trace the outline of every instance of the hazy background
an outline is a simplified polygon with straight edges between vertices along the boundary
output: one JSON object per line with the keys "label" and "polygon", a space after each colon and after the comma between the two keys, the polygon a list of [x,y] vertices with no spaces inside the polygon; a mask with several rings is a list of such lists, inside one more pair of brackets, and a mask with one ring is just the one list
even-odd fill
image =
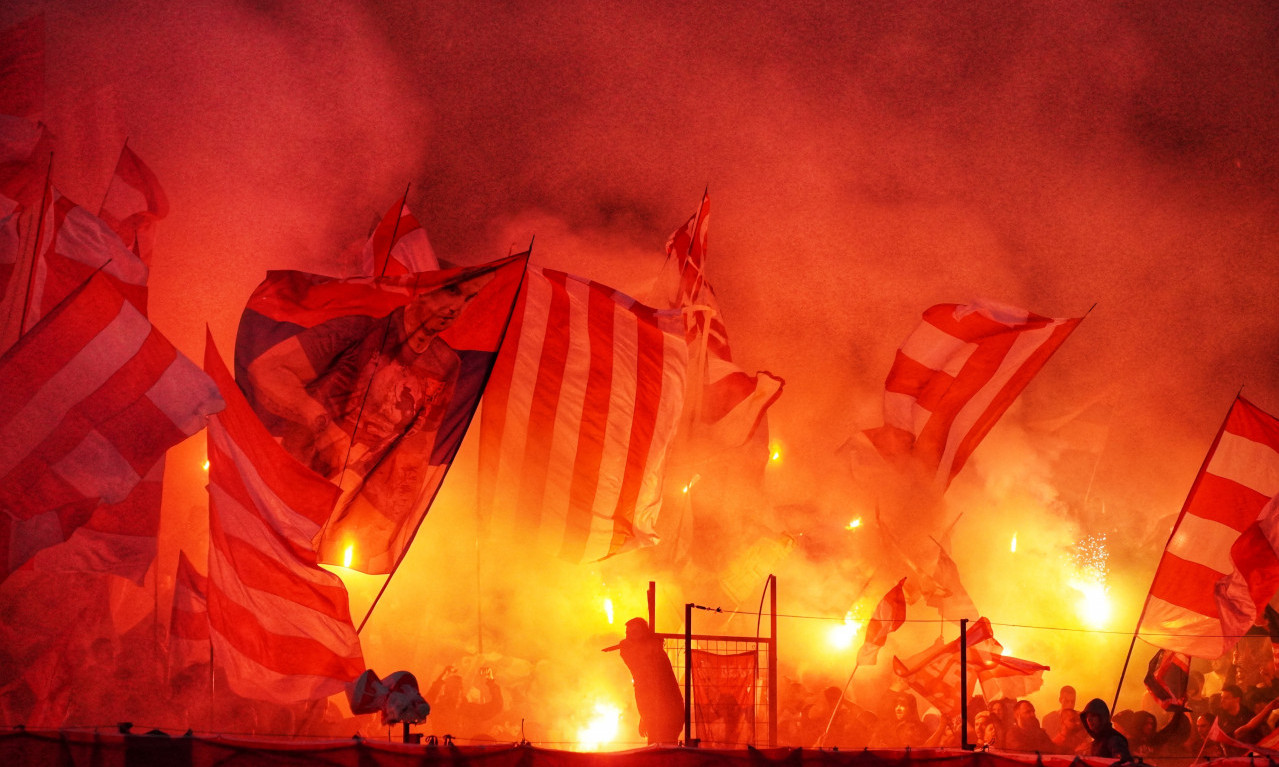
{"label": "hazy background", "polygon": [[[408,560],[362,634],[369,664],[383,675],[404,667],[432,680],[446,662],[495,666],[534,736],[565,741],[595,695],[628,706],[631,691],[620,659],[597,651],[619,638],[625,618],[643,614],[646,582],[658,580],[659,630],[681,631],[684,601],[755,612],[765,573],[779,574],[781,620],[782,672],[814,688],[846,680],[855,650],[833,648],[825,634],[851,609],[863,616],[907,568],[880,535],[937,536],[957,515],[952,550],[973,598],[1014,654],[1051,665],[1039,711],[1052,709],[1061,683],[1109,700],[1161,548],[1202,459],[1236,392],[1279,413],[1279,158],[1279,11],[1270,3],[996,2],[735,3],[731,10],[685,2],[412,3],[14,2],[0,11],[4,26],[44,11],[47,32],[45,120],[57,137],[54,181],[72,198],[96,210],[124,139],[157,172],[172,206],[160,225],[150,285],[153,321],[189,355],[200,360],[206,322],[227,357],[244,301],[269,268],[341,273],[342,255],[410,184],[409,202],[443,260],[477,264],[536,242],[533,259],[645,296],[662,265],[665,237],[692,213],[705,187],[712,197],[709,267],[737,362],[787,379],[768,426],[782,453],[760,486],[663,513],[697,515],[697,536],[599,565],[563,565],[477,545],[473,507],[475,445],[469,439]],[[944,507],[915,510],[888,503],[875,527],[876,471],[843,445],[861,429],[878,426],[882,383],[896,349],[930,304],[993,298],[1054,317],[1088,315],[954,482]],[[202,434],[170,453],[160,565],[162,595],[181,546],[202,563],[206,519]],[[936,637],[936,623],[916,623],[893,638],[876,668],[859,670],[856,691],[866,697],[887,680],[890,653],[911,654]],[[1108,587],[1112,617],[1090,627],[1075,609],[1080,577]],[[353,583],[353,610],[360,619],[376,583]],[[754,614],[729,620],[724,630],[754,633]],[[608,623],[602,600],[614,600],[618,622]],[[920,602],[911,619],[938,617]]]}

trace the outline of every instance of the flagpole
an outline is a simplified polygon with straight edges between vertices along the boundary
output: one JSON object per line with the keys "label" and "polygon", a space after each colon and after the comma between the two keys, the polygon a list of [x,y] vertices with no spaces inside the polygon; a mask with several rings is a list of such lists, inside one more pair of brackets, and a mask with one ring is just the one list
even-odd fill
{"label": "flagpole", "polygon": [[[424,513],[399,553],[395,562],[388,576],[382,585],[356,630],[357,635],[361,632],[387,588],[391,580],[406,556],[425,518]],[[533,242],[531,239],[529,249],[524,255],[524,266],[516,293],[516,297],[508,311],[508,316],[497,345],[499,352],[505,338],[527,276],[528,264],[532,249]],[[488,366],[480,386],[481,393],[485,389],[492,372],[492,366]],[[446,479],[452,462],[444,466],[444,472],[439,483],[436,487],[436,493]],[[433,494],[427,506],[435,499]],[[469,421],[467,427],[466,431],[469,431]],[[479,596],[477,592],[477,601]]]}
{"label": "flagpole", "polygon": [[[109,195],[116,178],[116,174],[114,171],[109,179],[97,216],[101,218],[106,202],[109,198]],[[118,157],[116,169],[119,169],[120,160],[124,158],[124,154],[127,148],[128,141],[128,137],[126,136]]]}
{"label": "flagpole", "polygon": [[833,706],[831,715],[821,737],[817,740],[817,747],[822,747],[831,727],[846,693],[859,667],[859,659],[856,659],[853,669],[841,693],[840,697]]}
{"label": "flagpole", "polygon": [[[1214,454],[1224,433],[1231,413],[1238,402],[1242,391],[1241,386],[1227,411],[1226,415],[1206,454],[1199,470],[1188,492],[1179,515],[1170,532],[1164,551],[1166,551],[1186,514],[1191,499],[1203,479],[1210,459]],[[1140,629],[1150,602],[1150,593],[1149,588],[1122,667],[1121,673],[1111,705],[1111,711],[1116,710],[1117,703]],[[1162,553],[1160,563],[1152,579],[1151,588],[1158,579],[1163,563]]]}
{"label": "flagpole", "polygon": [[45,186],[42,194],[35,236],[35,241],[28,273],[28,280],[21,314],[19,320],[18,334],[20,338],[25,332],[25,325],[34,287],[34,276],[42,239],[45,217],[47,210],[46,205],[50,198],[52,164],[53,160],[53,152],[50,152]]}
{"label": "flagpole", "polygon": [[[390,255],[395,242],[395,237],[407,203],[407,195],[411,186],[411,181],[406,184],[406,188],[402,199],[400,208],[387,245],[387,250],[378,278],[385,277],[385,272],[390,260]],[[378,255],[375,251],[374,258]]]}

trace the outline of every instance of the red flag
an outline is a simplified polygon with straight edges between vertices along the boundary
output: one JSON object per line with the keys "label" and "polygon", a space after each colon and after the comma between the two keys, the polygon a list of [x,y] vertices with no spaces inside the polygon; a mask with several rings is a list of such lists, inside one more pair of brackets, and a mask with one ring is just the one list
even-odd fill
{"label": "red flag", "polygon": [[361,257],[361,270],[364,275],[376,277],[398,275],[437,270],[440,266],[426,232],[407,207],[407,196],[394,204],[383,217],[364,246]]}
{"label": "red flag", "polygon": [[877,663],[878,652],[886,642],[888,635],[899,628],[904,623],[906,612],[906,603],[904,593],[904,585],[907,578],[902,578],[884,597],[877,606],[873,615],[867,624],[864,641],[857,658],[858,665],[873,665]]}
{"label": "red flag", "polygon": [[409,544],[441,483],[473,415],[511,312],[527,255],[523,254],[481,266],[384,278],[337,279],[294,272],[271,272],[251,297],[241,319],[236,350],[237,378],[255,411],[290,454],[321,475],[338,482],[344,493],[318,544],[321,561],[372,573],[391,573]]}
{"label": "red flag", "polygon": [[884,426],[866,432],[884,458],[914,457],[944,489],[961,469],[973,451],[1032,378],[1083,318],[1049,319],[1019,309],[991,303],[979,303],[968,305],[942,304],[924,311],[923,321],[900,348],[885,383]]}
{"label": "red flag", "polygon": [[1144,684],[1165,711],[1177,706],[1184,706],[1187,696],[1187,690],[1190,671],[1190,656],[1160,648],[1151,658]]}
{"label": "red flag", "polygon": [[92,274],[99,270],[113,281],[114,285],[142,314],[146,315],[148,269],[138,256],[124,246],[119,237],[103,221],[52,188],[46,205],[28,299],[28,308],[24,318],[24,330],[28,331],[47,312]]}
{"label": "red flag", "polygon": [[480,464],[483,510],[548,548],[569,561],[597,560],[658,541],[655,530],[667,453],[678,424],[683,395],[687,351],[678,314],[649,308],[608,287],[564,273],[530,266],[509,332],[488,387],[481,422]]}
{"label": "red flag", "polygon": [[[0,305],[22,306],[21,284],[13,280],[14,271],[34,247],[31,239],[48,173],[51,154],[52,140],[44,126],[21,118],[0,114]],[[0,325],[0,336],[10,334],[11,338],[0,338],[1,343],[18,337],[16,319],[12,329]]]}
{"label": "red flag", "polygon": [[756,734],[754,730],[756,688],[762,682],[756,650],[732,654],[721,654],[698,650],[691,652],[695,732],[701,747],[735,748],[754,743]]}
{"label": "red flag", "polygon": [[937,608],[943,620],[956,621],[963,619],[976,620],[979,616],[978,611],[960,580],[957,565],[942,546],[938,544],[938,557],[933,576],[934,590],[925,596],[926,604]]}
{"label": "red flag", "polygon": [[1151,644],[1195,657],[1216,658],[1227,652],[1255,621],[1259,621],[1279,581],[1279,558],[1274,551],[1279,543],[1279,515],[1274,497],[1279,494],[1279,420],[1241,398],[1236,398],[1192,486],[1157,569],[1139,627],[1139,635]]}
{"label": "red flag", "polygon": [[226,672],[229,686],[243,697],[286,703],[313,700],[341,691],[346,683],[354,681],[365,668],[359,641],[350,617],[347,593],[339,577],[319,567],[311,540],[328,517],[341,491],[297,462],[269,434],[248,405],[214,347],[211,333],[206,340],[205,368],[226,399],[226,410],[210,419],[208,434],[210,514],[210,553],[207,592],[209,625],[215,665]]}
{"label": "red flag", "polygon": [[155,221],[168,215],[168,201],[155,175],[126,144],[122,149],[111,181],[99,213],[100,218],[119,236],[125,247],[131,250],[146,264],[150,263],[154,240]]}
{"label": "red flag", "polygon": [[685,310],[685,330],[690,349],[690,391],[685,409],[718,442],[730,447],[746,444],[764,418],[767,410],[781,395],[784,384],[782,379],[765,371],[750,375],[733,363],[725,326],[713,290],[704,277],[710,209],[709,196],[705,194],[698,211],[667,240],[666,253],[678,269],[679,278],[676,305]]}
{"label": "red flag", "polygon": [[98,502],[115,503],[127,496],[167,449],[204,426],[206,416],[223,406],[213,383],[166,339],[100,275],[93,276],[0,358],[0,505],[9,512],[0,528],[0,551],[9,555],[0,565],[0,574],[6,575],[39,550],[63,541],[86,520]]}
{"label": "red flag", "polygon": [[207,577],[196,570],[184,552],[180,552],[174,588],[169,634],[169,674],[171,678],[190,666],[210,663],[210,639],[207,600]]}

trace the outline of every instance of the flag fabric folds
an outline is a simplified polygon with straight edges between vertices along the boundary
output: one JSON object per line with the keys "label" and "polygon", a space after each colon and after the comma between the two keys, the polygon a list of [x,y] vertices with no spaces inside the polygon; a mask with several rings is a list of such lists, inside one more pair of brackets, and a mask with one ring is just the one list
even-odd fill
{"label": "flag fabric folds", "polygon": [[361,274],[374,277],[398,275],[437,270],[441,268],[425,230],[409,210],[406,195],[387,211],[364,246],[361,255]]}
{"label": "flag fabric folds", "polygon": [[168,670],[171,679],[186,668],[210,663],[210,639],[207,600],[207,577],[198,572],[184,552],[180,552],[174,587],[169,634],[169,653]]}
{"label": "flag fabric folds", "polygon": [[100,502],[117,503],[128,495],[168,448],[204,427],[206,417],[224,404],[211,380],[166,340],[156,328],[99,273],[75,291],[0,358],[0,505],[9,512],[0,524],[0,574],[6,575],[40,550],[67,539]]}
{"label": "flag fabric folds", "polygon": [[1200,658],[1218,658],[1229,650],[1251,625],[1264,619],[1264,610],[1279,585],[1279,510],[1274,496],[1279,495],[1279,420],[1241,397],[1235,400],[1191,488],[1156,571],[1138,629],[1138,636],[1156,646]]}
{"label": "flag fabric folds", "polygon": [[926,604],[937,608],[943,620],[956,621],[963,619],[976,620],[979,616],[975,605],[960,580],[957,566],[941,544],[938,544],[938,557],[932,579],[934,588],[925,597]]}
{"label": "flag fabric folds", "polygon": [[757,651],[723,654],[694,649],[691,653],[695,731],[701,747],[738,748],[755,740],[755,691],[759,676]]}
{"label": "flag fabric folds", "polygon": [[679,423],[684,394],[687,351],[680,317],[676,313],[654,310],[608,287],[561,272],[530,266],[509,332],[486,392],[481,418],[480,464],[481,508],[497,529],[521,532],[520,540],[534,542],[570,561],[597,560],[657,541],[656,526],[667,453]]}
{"label": "flag fabric folds", "polygon": [[126,144],[122,149],[111,181],[98,215],[120,238],[125,247],[131,250],[146,264],[150,264],[154,241],[155,222],[168,215],[168,201],[154,173]]}
{"label": "flag fabric folds", "polygon": [[857,657],[857,665],[876,665],[879,651],[885,644],[890,633],[897,630],[905,622],[906,606],[904,587],[907,578],[902,578],[880,601],[866,627],[864,640]]}
{"label": "flag fabric folds", "polygon": [[[971,695],[974,684],[981,683],[986,700],[992,700],[999,697],[1020,698],[1040,688],[1044,671],[1050,670],[1048,666],[1004,655],[1003,648],[996,639],[989,621],[984,616],[968,627],[964,637],[945,643],[939,638],[931,647],[904,660],[893,657],[894,673],[945,715],[957,715],[961,709],[961,699]],[[968,689],[961,692],[961,640],[967,643]]]}
{"label": "flag fabric folds", "polygon": [[1052,319],[988,301],[969,305],[941,304],[924,311],[923,320],[898,351],[885,383],[884,426],[866,432],[882,456],[889,460],[911,457],[945,489],[985,436],[1044,364],[1083,319]]}
{"label": "flag fabric folds", "polygon": [[1169,710],[1177,706],[1184,706],[1187,696],[1187,691],[1190,669],[1190,656],[1164,649],[1159,649],[1152,657],[1148,665],[1147,673],[1143,682],[1163,710]]}
{"label": "flag fabric folds", "polygon": [[19,265],[34,247],[33,232],[48,174],[51,155],[52,140],[44,126],[18,117],[0,114],[0,307],[4,307],[6,314],[0,321],[0,348],[9,344],[19,336],[19,313],[23,304],[22,291],[25,287],[25,268],[18,270]]}
{"label": "flag fabric folds", "polygon": [[392,573],[425,514],[471,420],[509,318],[527,256],[523,254],[481,266],[382,278],[337,279],[295,272],[271,272],[251,297],[241,319],[236,346],[237,381],[264,424],[290,454],[322,476],[338,483],[344,493],[318,541],[320,561],[372,573]]}
{"label": "flag fabric folds", "polygon": [[311,540],[329,515],[340,493],[336,486],[299,464],[272,438],[249,407],[215,349],[210,335],[206,341],[205,368],[226,398],[226,410],[210,419],[208,430],[210,538],[207,602],[209,633],[215,666],[226,672],[229,687],[243,697],[285,703],[313,700],[339,692],[365,669],[359,641],[350,617],[347,593],[339,577],[319,567]]}
{"label": "flag fabric folds", "polygon": [[690,349],[690,387],[685,408],[695,423],[717,443],[726,446],[740,446],[747,442],[765,417],[767,409],[781,396],[784,380],[765,371],[750,375],[733,363],[725,325],[713,291],[705,276],[705,267],[710,209],[709,195],[704,195],[698,210],[684,225],[673,232],[666,244],[666,253],[678,270],[677,305],[685,311],[685,330]]}

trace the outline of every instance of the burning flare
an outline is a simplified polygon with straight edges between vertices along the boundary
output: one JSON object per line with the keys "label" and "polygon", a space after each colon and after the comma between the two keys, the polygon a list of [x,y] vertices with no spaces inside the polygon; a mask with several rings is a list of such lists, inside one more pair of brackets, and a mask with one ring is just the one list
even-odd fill
{"label": "burning flare", "polygon": [[605,702],[596,702],[593,709],[594,713],[586,725],[578,730],[575,751],[599,751],[603,747],[615,741],[619,734],[622,715],[621,708],[613,704]]}

